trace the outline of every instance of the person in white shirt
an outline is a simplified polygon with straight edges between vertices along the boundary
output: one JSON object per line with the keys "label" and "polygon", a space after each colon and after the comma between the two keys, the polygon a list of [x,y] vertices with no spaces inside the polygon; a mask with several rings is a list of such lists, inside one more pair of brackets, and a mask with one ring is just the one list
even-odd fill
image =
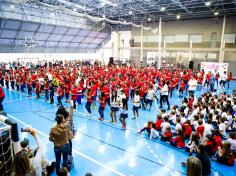
{"label": "person in white shirt", "polygon": [[135,94],[133,100],[133,111],[134,117],[132,119],[138,118],[139,117],[139,113],[138,110],[140,106],[140,99],[139,92],[137,91],[135,91]]}
{"label": "person in white shirt", "polygon": [[226,126],[224,122],[224,118],[222,116],[220,119],[219,130],[221,135],[225,138],[226,136]]}
{"label": "person in white shirt", "polygon": [[151,86],[149,86],[149,88],[147,92],[146,101],[147,99],[147,106],[149,104],[150,105],[149,110],[150,112],[152,105],[153,100],[155,93],[155,92]]}
{"label": "person in white shirt", "polygon": [[162,132],[166,131],[166,128],[169,127],[170,127],[170,123],[168,121],[168,116],[166,116],[164,117],[164,121],[161,125],[161,128]]}
{"label": "person in white shirt", "polygon": [[225,142],[229,142],[231,145],[230,150],[232,150],[235,154],[236,150],[236,144],[235,133],[234,132],[230,132],[228,138]]}
{"label": "person in white shirt", "polygon": [[188,83],[189,87],[189,93],[195,94],[194,93],[195,89],[196,91],[197,85],[197,81],[192,75],[191,78]]}
{"label": "person in white shirt", "polygon": [[212,128],[213,130],[212,122],[209,118],[208,121],[208,122],[204,124],[204,132],[203,135],[205,139],[207,135],[212,135]]}
{"label": "person in white shirt", "polygon": [[224,88],[225,88],[225,86],[227,79],[227,75],[225,70],[224,72],[221,76],[220,74],[221,81],[220,85]]}
{"label": "person in white shirt", "polygon": [[165,103],[166,102],[168,106],[168,111],[170,109],[170,105],[168,99],[168,95],[169,89],[167,84],[164,80],[163,82],[163,86],[160,90],[160,97],[161,95],[160,100],[160,108],[162,108],[163,102],[165,99]]}

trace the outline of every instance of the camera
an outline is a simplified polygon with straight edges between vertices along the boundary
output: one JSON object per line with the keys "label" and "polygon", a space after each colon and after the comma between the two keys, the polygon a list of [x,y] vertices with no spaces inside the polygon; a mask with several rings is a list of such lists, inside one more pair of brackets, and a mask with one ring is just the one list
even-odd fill
{"label": "camera", "polygon": [[30,132],[30,129],[28,128],[21,128],[21,132]]}

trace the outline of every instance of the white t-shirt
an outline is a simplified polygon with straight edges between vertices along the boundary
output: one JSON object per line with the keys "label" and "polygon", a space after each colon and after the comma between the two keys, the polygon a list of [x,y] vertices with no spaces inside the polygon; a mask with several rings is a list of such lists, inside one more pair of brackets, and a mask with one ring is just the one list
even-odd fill
{"label": "white t-shirt", "polygon": [[169,127],[170,127],[170,123],[168,122],[163,122],[161,125],[162,132],[164,132],[168,126]]}
{"label": "white t-shirt", "polygon": [[197,80],[195,79],[190,79],[188,83],[189,87],[190,92],[191,91],[195,91],[196,89],[197,84]]}
{"label": "white t-shirt", "polygon": [[211,135],[212,134],[212,130],[213,128],[211,124],[205,123],[204,126],[204,132],[203,136],[206,137],[209,133]]}
{"label": "white t-shirt", "polygon": [[230,139],[232,138],[228,139],[227,138],[226,142],[229,142],[231,145],[230,149],[233,151],[236,151],[236,140],[234,139]]}
{"label": "white t-shirt", "polygon": [[226,136],[226,127],[225,123],[220,123],[219,126],[219,130],[222,136]]}
{"label": "white t-shirt", "polygon": [[152,100],[155,93],[153,89],[149,90],[151,89],[148,89],[147,94],[147,99]]}
{"label": "white t-shirt", "polygon": [[175,129],[177,131],[181,130],[182,132],[182,127],[180,123],[177,123]]}
{"label": "white t-shirt", "polygon": [[161,92],[161,95],[168,95],[169,89],[168,90],[168,85],[166,83],[162,88],[160,92]]}
{"label": "white t-shirt", "polygon": [[134,101],[133,105],[136,107],[139,107],[140,105],[140,96],[139,95],[135,95],[133,101]]}

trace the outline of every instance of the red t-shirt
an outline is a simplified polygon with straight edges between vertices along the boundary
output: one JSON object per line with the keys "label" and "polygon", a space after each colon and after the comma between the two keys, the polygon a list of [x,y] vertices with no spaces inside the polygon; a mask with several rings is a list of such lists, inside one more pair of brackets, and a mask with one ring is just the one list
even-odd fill
{"label": "red t-shirt", "polygon": [[161,130],[161,125],[163,122],[163,120],[161,119],[159,120],[157,120],[155,124],[157,130]]}
{"label": "red t-shirt", "polygon": [[201,134],[201,136],[203,136],[204,130],[204,126],[202,125],[203,126],[198,126],[197,129],[196,134],[199,138],[199,134]]}
{"label": "red t-shirt", "polygon": [[71,91],[71,95],[72,95],[71,99],[74,100],[78,99],[77,98],[77,89],[76,88],[72,88]]}
{"label": "red t-shirt", "polygon": [[172,140],[173,135],[171,131],[166,131],[163,133],[163,137],[164,135],[167,139],[168,137],[168,140]]}
{"label": "red t-shirt", "polygon": [[4,98],[5,96],[4,90],[3,92],[1,85],[0,87],[0,98]]}
{"label": "red t-shirt", "polygon": [[176,136],[174,139],[174,141],[176,145],[176,146],[181,148],[185,147],[185,142],[183,138],[179,136]]}
{"label": "red t-shirt", "polygon": [[100,107],[104,108],[106,104],[106,99],[104,98],[100,98]]}

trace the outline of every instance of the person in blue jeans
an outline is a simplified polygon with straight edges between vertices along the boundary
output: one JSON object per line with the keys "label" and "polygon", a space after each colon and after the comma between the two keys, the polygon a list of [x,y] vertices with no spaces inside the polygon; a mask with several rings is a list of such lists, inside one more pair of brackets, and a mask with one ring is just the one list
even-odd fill
{"label": "person in blue jeans", "polygon": [[71,104],[69,116],[65,119],[65,117],[61,114],[57,114],[55,119],[57,123],[54,127],[52,127],[50,132],[49,139],[50,141],[54,142],[54,150],[56,161],[56,172],[58,175],[58,173],[60,169],[61,157],[63,157],[63,167],[68,167],[68,158],[70,151],[70,146],[69,141],[71,133],[70,131],[73,114],[73,107],[74,105],[72,100]]}

